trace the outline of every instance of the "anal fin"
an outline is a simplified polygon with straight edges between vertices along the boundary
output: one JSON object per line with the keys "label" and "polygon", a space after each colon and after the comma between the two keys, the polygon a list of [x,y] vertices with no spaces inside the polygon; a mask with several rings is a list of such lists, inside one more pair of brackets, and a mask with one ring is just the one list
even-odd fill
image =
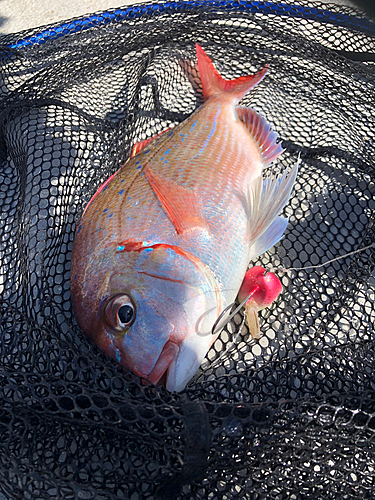
{"label": "anal fin", "polygon": [[282,237],[285,231],[288,224],[289,219],[279,216],[274,220],[268,228],[255,242],[251,247],[251,258],[252,260],[261,255],[268,250],[274,246]]}
{"label": "anal fin", "polygon": [[281,175],[275,176],[272,172],[265,180],[260,176],[254,180],[248,188],[246,200],[246,206],[249,226],[251,249],[251,258],[258,256],[279,241],[287,226],[289,220],[278,215],[288,202],[296,177],[298,171],[299,159],[291,170],[287,170]]}
{"label": "anal fin", "polygon": [[195,191],[184,187],[171,180],[161,177],[150,169],[150,167],[146,167],[145,171],[146,177],[153,191],[161,203],[169,218],[175,227],[177,234],[181,234],[187,231],[197,228],[207,229],[207,224],[202,211],[202,206],[200,200]]}

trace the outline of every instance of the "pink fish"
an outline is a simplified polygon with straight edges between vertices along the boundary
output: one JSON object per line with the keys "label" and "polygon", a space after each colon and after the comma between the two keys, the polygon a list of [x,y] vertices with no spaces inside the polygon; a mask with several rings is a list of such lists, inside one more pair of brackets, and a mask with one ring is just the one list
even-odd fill
{"label": "pink fish", "polygon": [[222,78],[202,48],[196,44],[198,65],[205,101],[189,118],[173,129],[135,146],[135,154],[97,192],[87,206],[77,229],[72,256],[71,283],[72,301],[77,321],[82,330],[108,354],[135,374],[155,383],[163,381],[169,391],[181,391],[194,375],[218,334],[212,336],[211,329],[223,309],[235,300],[250,261],[274,245],[284,233],[288,220],[278,215],[287,202],[296,177],[297,165],[283,175],[262,177],[263,169],[272,163],[283,151],[280,144],[276,143],[277,135],[263,117],[253,109],[236,106],[242,97],[264,78],[267,67],[254,75],[244,76],[229,81]]}

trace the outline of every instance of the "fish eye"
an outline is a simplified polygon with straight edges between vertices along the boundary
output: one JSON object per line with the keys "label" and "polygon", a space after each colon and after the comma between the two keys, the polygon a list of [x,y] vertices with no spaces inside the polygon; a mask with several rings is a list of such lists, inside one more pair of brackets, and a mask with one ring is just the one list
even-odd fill
{"label": "fish eye", "polygon": [[128,324],[132,321],[134,313],[135,312],[133,306],[129,304],[125,304],[120,307],[118,311],[118,315],[119,323],[124,325],[124,326]]}
{"label": "fish eye", "polygon": [[126,329],[130,327],[134,322],[136,317],[136,307],[130,295],[124,294],[118,294],[109,299],[105,307],[105,316],[108,323],[110,327],[117,331],[121,332]]}

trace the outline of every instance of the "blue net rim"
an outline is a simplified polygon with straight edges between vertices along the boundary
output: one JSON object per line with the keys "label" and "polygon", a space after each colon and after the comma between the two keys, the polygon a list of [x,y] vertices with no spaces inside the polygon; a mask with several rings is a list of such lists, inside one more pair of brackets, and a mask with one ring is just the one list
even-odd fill
{"label": "blue net rim", "polygon": [[290,4],[269,1],[251,0],[181,0],[172,2],[155,2],[128,6],[124,8],[117,8],[65,22],[61,24],[49,27],[40,32],[19,40],[7,46],[12,49],[22,49],[36,44],[40,45],[54,39],[92,28],[115,23],[121,21],[139,18],[154,17],[164,14],[187,11],[196,9],[215,8],[219,10],[228,10],[235,9],[239,11],[296,18],[316,20],[321,23],[330,24],[373,35],[375,34],[375,24],[369,19],[356,17],[352,15],[341,13],[306,5]]}

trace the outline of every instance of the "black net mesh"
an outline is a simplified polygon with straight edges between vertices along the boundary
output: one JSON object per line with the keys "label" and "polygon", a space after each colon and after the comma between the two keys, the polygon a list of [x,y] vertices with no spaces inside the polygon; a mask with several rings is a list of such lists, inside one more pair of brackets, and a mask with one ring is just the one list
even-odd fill
{"label": "black net mesh", "polygon": [[70,262],[75,227],[86,203],[101,183],[125,161],[133,144],[184,120],[202,101],[202,95],[194,90],[183,72],[180,60],[195,60],[195,41],[203,46],[225,78],[248,74],[269,63],[271,72],[243,101],[263,113],[278,131],[286,151],[279,161],[282,166],[293,164],[300,152],[302,162],[292,198],[285,211],[291,218],[284,239],[256,262],[269,267],[299,268],[314,266],[374,243],[375,171],[374,24],[359,13],[346,8],[286,0],[282,3],[226,0],[206,3],[191,1],[142,5],[116,10],[46,28],[2,37],[1,53],[0,288],[0,489],[10,499],[259,499],[375,498],[375,310],[374,247],[319,267],[282,273],[284,291],[278,300],[261,314],[261,340],[250,340],[238,314],[212,347],[197,375],[182,394],[167,393],[166,389],[143,385],[83,336],[72,315],[69,287]]}

